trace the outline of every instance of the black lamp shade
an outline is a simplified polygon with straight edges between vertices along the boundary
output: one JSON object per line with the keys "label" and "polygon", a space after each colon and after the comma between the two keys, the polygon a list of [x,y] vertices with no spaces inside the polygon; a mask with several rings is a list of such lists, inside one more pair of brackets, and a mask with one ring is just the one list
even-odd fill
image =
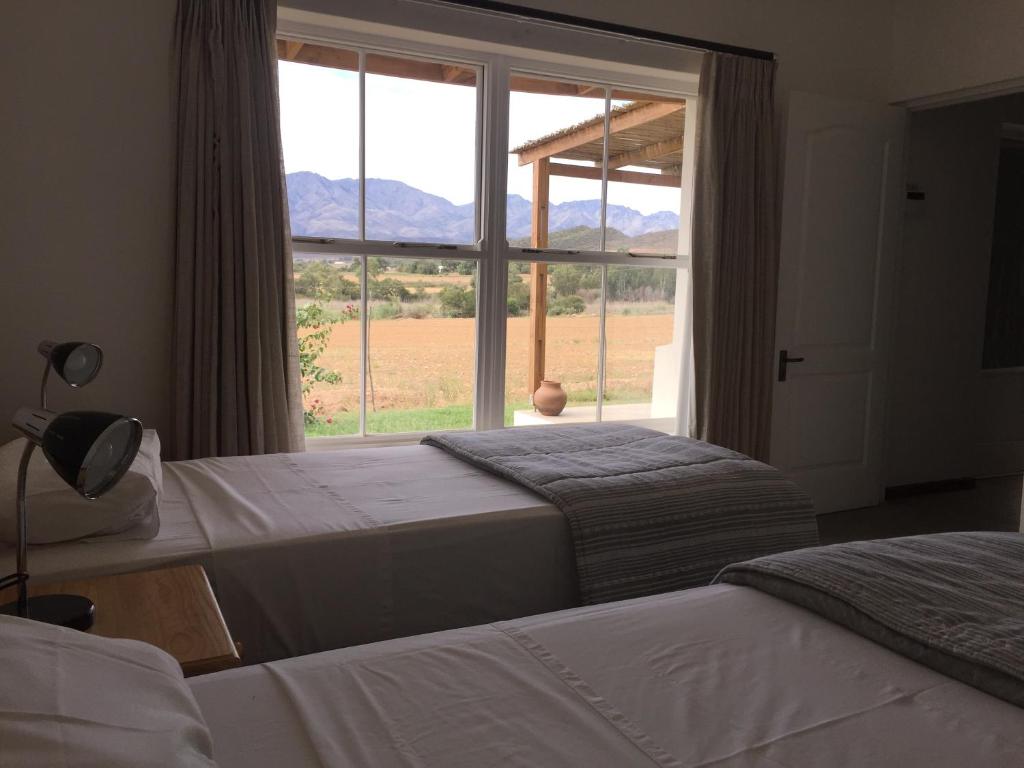
{"label": "black lamp shade", "polygon": [[102,365],[103,357],[102,350],[96,345],[86,342],[79,342],[74,341],[55,344],[45,343],[41,346],[41,350],[47,356],[54,370],[72,387],[80,387],[90,382],[98,373]]}
{"label": "black lamp shade", "polygon": [[140,446],[143,428],[137,419],[102,412],[86,411],[70,411],[55,416],[46,427],[40,442],[45,456],[58,474],[82,495],[88,498],[97,498],[116,484],[132,464]]}

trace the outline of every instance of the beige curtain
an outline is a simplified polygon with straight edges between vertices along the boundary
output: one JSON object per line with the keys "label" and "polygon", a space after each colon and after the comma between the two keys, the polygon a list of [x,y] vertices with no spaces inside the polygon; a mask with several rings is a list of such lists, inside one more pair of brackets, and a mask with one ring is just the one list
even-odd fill
{"label": "beige curtain", "polygon": [[695,398],[692,433],[695,437],[730,448],[766,461],[770,442],[772,381],[777,283],[777,247],[774,115],[775,62],[722,54],[706,54],[702,67],[697,115],[693,237],[693,253]]}
{"label": "beige curtain", "polygon": [[177,237],[173,361],[174,456],[181,458],[294,451],[303,449],[303,429],[288,222],[285,203],[274,41],[276,6],[274,0],[178,0]]}

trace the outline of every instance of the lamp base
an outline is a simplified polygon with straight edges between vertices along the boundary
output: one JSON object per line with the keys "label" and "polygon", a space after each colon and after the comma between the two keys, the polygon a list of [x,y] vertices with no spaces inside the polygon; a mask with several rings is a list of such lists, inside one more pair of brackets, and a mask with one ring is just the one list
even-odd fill
{"label": "lamp base", "polygon": [[[76,595],[53,594],[30,597],[27,601],[27,618],[41,622],[63,626],[83,631],[87,630],[93,625],[95,613],[95,604],[88,598]],[[0,614],[18,616],[18,603],[16,601],[0,606]]]}

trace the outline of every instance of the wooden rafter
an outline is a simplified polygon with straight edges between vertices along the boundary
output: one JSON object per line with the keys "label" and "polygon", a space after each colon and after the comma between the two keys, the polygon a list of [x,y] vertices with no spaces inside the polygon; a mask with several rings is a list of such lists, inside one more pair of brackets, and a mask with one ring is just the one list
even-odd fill
{"label": "wooden rafter", "polygon": [[[469,67],[380,54],[368,54],[366,58],[366,71],[370,74],[377,74],[416,80],[467,86],[476,85],[477,73],[473,68]],[[288,40],[278,39],[276,46],[279,59],[329,68],[356,72],[359,67],[358,55],[355,51]]]}
{"label": "wooden rafter", "polygon": [[[578,130],[557,136],[548,141],[538,144],[519,153],[519,166],[527,165],[541,158],[551,157],[588,143],[602,139],[604,135],[604,121],[597,121],[589,125],[585,125]],[[609,121],[609,133],[614,134],[669,115],[684,108],[682,103],[662,103],[647,103],[640,107],[612,116]]]}
{"label": "wooden rafter", "polygon": [[[656,173],[648,173],[636,171],[608,170],[607,181],[677,188],[681,186],[681,176]],[[598,180],[602,178],[601,167],[576,165],[572,164],[550,162],[549,167],[550,175],[557,176]]]}
{"label": "wooden rafter", "polygon": [[682,137],[680,137],[654,143],[610,157],[608,161],[608,169],[615,169],[648,161],[680,151],[683,145]]}

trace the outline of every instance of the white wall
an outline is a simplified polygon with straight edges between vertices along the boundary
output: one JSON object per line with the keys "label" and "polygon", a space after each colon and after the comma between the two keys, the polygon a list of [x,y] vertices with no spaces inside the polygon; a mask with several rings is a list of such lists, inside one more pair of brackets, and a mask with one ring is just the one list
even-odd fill
{"label": "white wall", "polygon": [[1,13],[5,43],[0,48],[0,177],[0,252],[4,263],[0,279],[2,373],[0,377],[0,440],[9,436],[8,415],[20,404],[35,404],[42,361],[34,347],[43,338],[92,340],[104,347],[108,358],[99,379],[79,393],[51,380],[50,391],[55,407],[103,407],[139,416],[147,426],[168,429],[168,384],[173,256],[173,126],[171,63],[175,0],[104,0],[96,3],[62,2],[5,3]]}
{"label": "white wall", "polygon": [[[883,0],[817,2],[807,0],[640,0],[595,3],[591,0],[517,0],[517,4],[556,12],[776,52],[779,60],[778,87],[783,107],[788,90],[803,90],[870,100],[884,100],[888,94],[890,41],[892,34],[891,3]],[[281,0],[281,4],[293,8],[369,20],[406,19],[430,20],[430,8],[405,0]],[[607,44],[596,53],[605,55]],[[484,25],[487,17],[479,17]]]}
{"label": "white wall", "polygon": [[1017,373],[982,372],[981,367],[1001,122],[1024,121],[1024,95],[918,112],[912,115],[907,160],[908,181],[924,189],[925,201],[907,201],[890,374],[888,434],[888,486],[961,477],[991,475],[1024,470],[1024,377]]}
{"label": "white wall", "polygon": [[1021,54],[1021,42],[1024,37],[1024,2],[1017,0],[897,0],[893,4],[893,39],[891,100],[898,102],[973,89],[1014,80],[1018,90],[1024,86],[1024,58]]}

